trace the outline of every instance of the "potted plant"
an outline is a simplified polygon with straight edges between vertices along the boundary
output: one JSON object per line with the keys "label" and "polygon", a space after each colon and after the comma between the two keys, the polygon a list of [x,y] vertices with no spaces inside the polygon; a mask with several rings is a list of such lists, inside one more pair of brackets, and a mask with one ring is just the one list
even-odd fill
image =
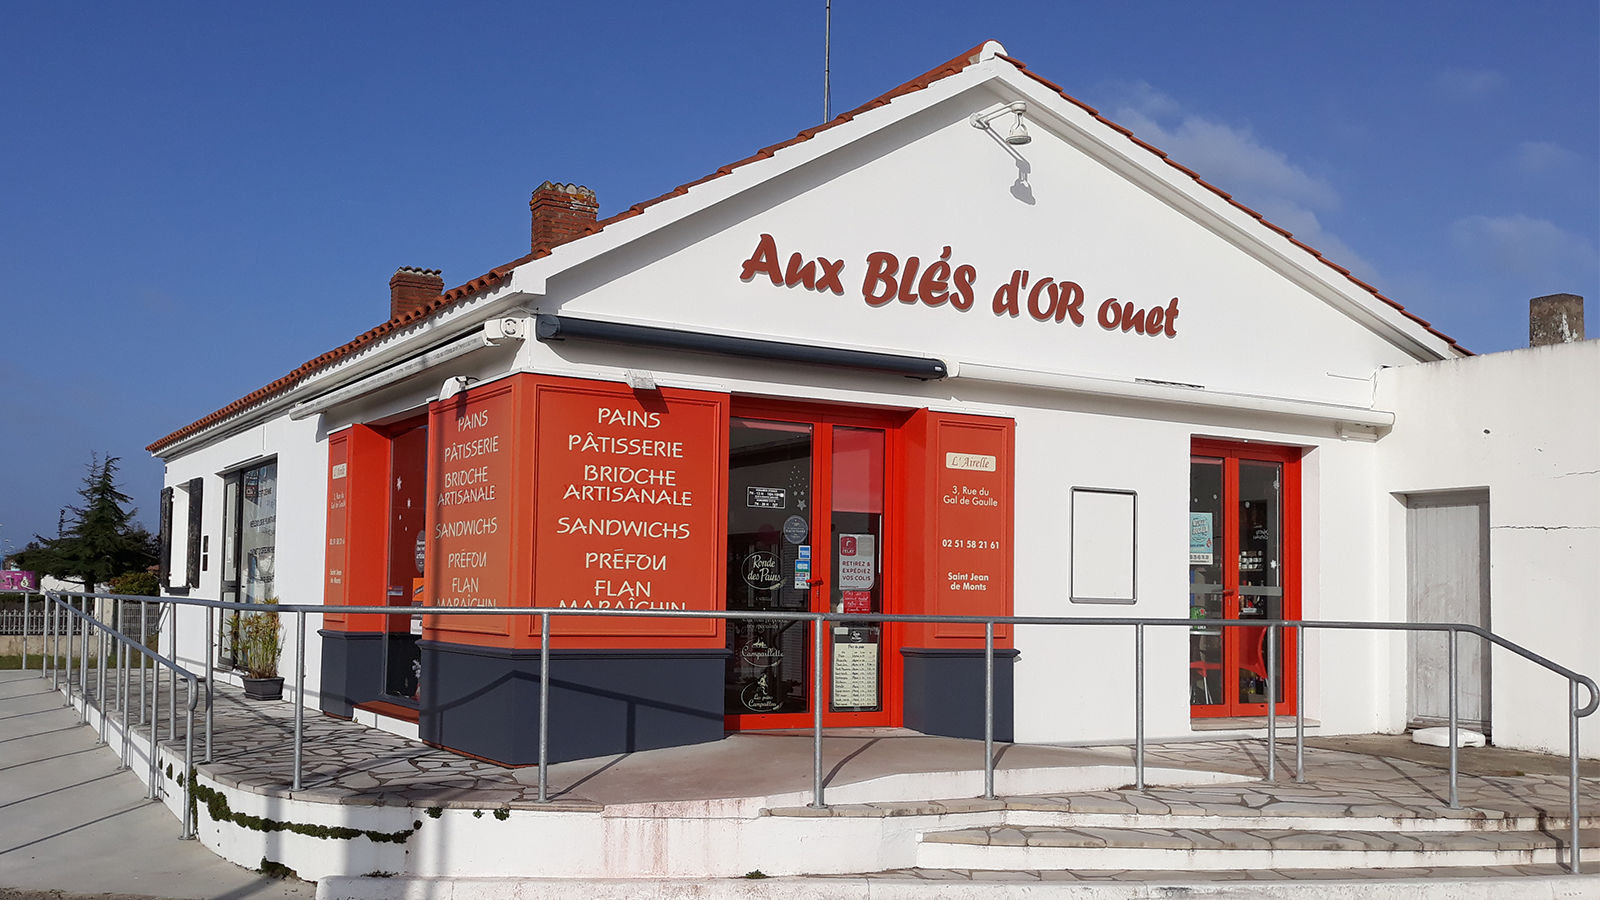
{"label": "potted plant", "polygon": [[[241,617],[239,641],[236,650],[246,674],[243,680],[246,697],[259,700],[279,700],[282,696],[283,678],[278,675],[278,661],[282,644],[282,630],[277,610],[250,613]],[[260,602],[264,605],[274,606],[279,603],[277,597],[269,597]]]}
{"label": "potted plant", "polygon": [[226,651],[223,657],[227,665],[237,669],[243,667],[242,643],[243,642],[242,627],[243,617],[238,610],[224,610],[225,620]]}

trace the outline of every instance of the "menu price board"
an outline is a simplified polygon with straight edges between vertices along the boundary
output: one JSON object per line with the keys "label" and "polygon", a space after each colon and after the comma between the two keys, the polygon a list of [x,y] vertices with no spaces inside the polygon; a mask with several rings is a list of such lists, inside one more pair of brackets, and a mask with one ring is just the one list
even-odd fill
{"label": "menu price board", "polygon": [[[541,385],[536,399],[538,471],[537,516],[534,540],[534,606],[588,609],[673,610],[717,610],[722,541],[719,527],[725,403],[719,396],[677,391],[639,393],[618,385],[560,386]],[[718,633],[716,619],[553,617],[552,633],[572,635],[651,635],[710,636]],[[781,577],[775,566],[747,577]]]}
{"label": "menu price board", "polygon": [[[516,605],[511,595],[511,576],[514,566],[512,537],[514,516],[511,494],[514,459],[515,408],[513,391],[509,385],[485,392],[458,396],[436,410],[428,438],[433,445],[430,454],[433,510],[429,520],[430,560],[427,569],[432,588],[428,593],[430,605],[438,607],[488,607]],[[501,616],[440,617],[436,628],[496,634],[508,633]]]}
{"label": "menu price board", "polygon": [[[935,453],[931,454],[935,470],[934,584],[935,608],[939,615],[1006,615],[1010,613],[1010,524],[1012,520],[1008,441],[1004,426],[962,422],[942,421],[937,426]],[[934,627],[936,636],[964,637],[983,634],[982,625],[939,624]]]}
{"label": "menu price board", "polygon": [[879,670],[880,648],[878,628],[835,628],[833,648],[832,670],[830,679],[832,711],[865,711],[879,709]]}

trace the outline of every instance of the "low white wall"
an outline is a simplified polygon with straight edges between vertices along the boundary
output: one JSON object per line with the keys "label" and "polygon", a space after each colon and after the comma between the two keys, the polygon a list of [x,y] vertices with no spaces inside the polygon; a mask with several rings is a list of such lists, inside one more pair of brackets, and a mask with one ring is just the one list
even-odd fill
{"label": "low white wall", "polygon": [[[1379,483],[1387,512],[1377,520],[1386,537],[1391,616],[1406,617],[1405,494],[1471,488],[1489,490],[1491,631],[1591,677],[1600,676],[1600,341],[1591,340],[1383,370],[1378,377],[1378,405],[1396,411],[1397,425],[1379,444]],[[1492,730],[1497,745],[1563,753],[1568,747],[1567,687],[1562,679],[1501,649],[1492,656]],[[1581,729],[1584,756],[1600,757],[1600,717],[1584,719]],[[1397,677],[1391,680],[1397,703],[1404,704],[1404,647]]]}

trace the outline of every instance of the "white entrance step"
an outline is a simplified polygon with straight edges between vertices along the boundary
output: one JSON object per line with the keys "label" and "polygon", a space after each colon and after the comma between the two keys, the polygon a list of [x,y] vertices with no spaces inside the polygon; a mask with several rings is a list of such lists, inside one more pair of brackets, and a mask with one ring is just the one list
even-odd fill
{"label": "white entrance step", "polygon": [[[1505,832],[1458,831],[1382,832],[1258,828],[1242,821],[1234,828],[1131,828],[998,826],[923,833],[917,859],[921,867],[993,870],[1197,870],[1411,868],[1446,866],[1495,866],[1552,864],[1567,858],[1563,836],[1532,830]],[[1582,831],[1583,850],[1600,847],[1600,829]]]}

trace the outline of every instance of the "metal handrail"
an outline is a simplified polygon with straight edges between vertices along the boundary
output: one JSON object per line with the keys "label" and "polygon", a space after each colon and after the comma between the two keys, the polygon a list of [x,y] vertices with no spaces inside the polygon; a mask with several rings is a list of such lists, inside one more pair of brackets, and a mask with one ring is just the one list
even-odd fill
{"label": "metal handrail", "polygon": [[[157,679],[163,667],[171,674],[173,688],[169,714],[168,740],[176,738],[176,680],[180,675],[186,683],[184,768],[178,779],[182,787],[180,840],[195,838],[190,808],[194,767],[194,714],[199,703],[198,677],[174,660],[144,645],[145,630],[141,627],[140,641],[123,634],[120,621],[109,624],[101,621],[89,608],[91,600],[106,599],[159,603],[163,598],[69,592],[45,591],[43,598],[50,612],[45,618],[44,652],[40,654],[40,678],[51,670],[54,686],[64,691],[67,706],[73,705],[70,642],[74,629],[59,626],[81,620],[82,649],[78,658],[78,680],[81,704],[80,722],[85,722],[92,701],[97,705],[100,721],[97,743],[106,744],[111,711],[106,706],[107,657],[113,644],[121,645],[123,651],[115,654],[118,680],[117,703],[121,716],[122,745],[119,770],[128,768],[130,734],[128,692],[130,650],[138,652],[141,688],[140,717],[144,720],[145,661],[149,660],[151,672]],[[160,692],[158,683],[149,693],[149,727],[147,799],[159,799]],[[97,633],[97,689],[92,699],[88,684],[89,631]],[[60,640],[64,629],[70,646],[65,661],[68,676],[63,684],[59,678]],[[72,605],[74,596],[82,601],[80,608]],[[124,610],[118,603],[118,619]]]}
{"label": "metal handrail", "polygon": [[[1194,628],[1197,620],[1186,618],[1118,617],[972,616],[760,611],[600,609],[532,607],[421,607],[425,615],[495,615],[540,616],[541,634],[538,789],[539,803],[548,802],[548,696],[551,616],[708,619],[813,622],[813,808],[825,808],[822,757],[822,694],[823,632],[827,623],[928,623],[984,625],[985,648],[984,798],[994,800],[994,630],[997,625],[1086,626],[1133,627],[1135,638],[1135,754],[1136,790],[1145,790],[1144,693],[1144,629],[1148,627]],[[1594,680],[1478,626],[1459,623],[1423,623],[1256,619],[1205,619],[1205,627],[1266,628],[1268,781],[1276,781],[1277,657],[1283,629],[1294,629],[1297,639],[1296,782],[1304,782],[1304,633],[1308,629],[1447,633],[1449,648],[1449,806],[1458,809],[1458,642],[1461,632],[1478,636],[1567,679],[1569,686],[1569,751],[1570,871],[1579,872],[1579,720],[1600,709],[1600,689]],[[209,624],[211,609],[292,614],[297,618],[293,790],[302,790],[305,616],[341,613],[394,615],[397,608],[413,614],[419,607],[283,604],[270,605],[183,597],[144,597],[127,595],[50,591],[45,594],[70,608],[60,597],[98,598],[205,607]],[[211,665],[214,633],[208,623],[206,645],[206,762],[210,762],[212,721]],[[189,680],[189,744],[192,752],[192,717],[197,698],[194,688],[195,676],[163,657],[161,661]],[[1578,706],[1578,685],[1588,690],[1588,703]],[[176,656],[176,614],[169,633]],[[190,836],[186,814],[185,837]]]}

